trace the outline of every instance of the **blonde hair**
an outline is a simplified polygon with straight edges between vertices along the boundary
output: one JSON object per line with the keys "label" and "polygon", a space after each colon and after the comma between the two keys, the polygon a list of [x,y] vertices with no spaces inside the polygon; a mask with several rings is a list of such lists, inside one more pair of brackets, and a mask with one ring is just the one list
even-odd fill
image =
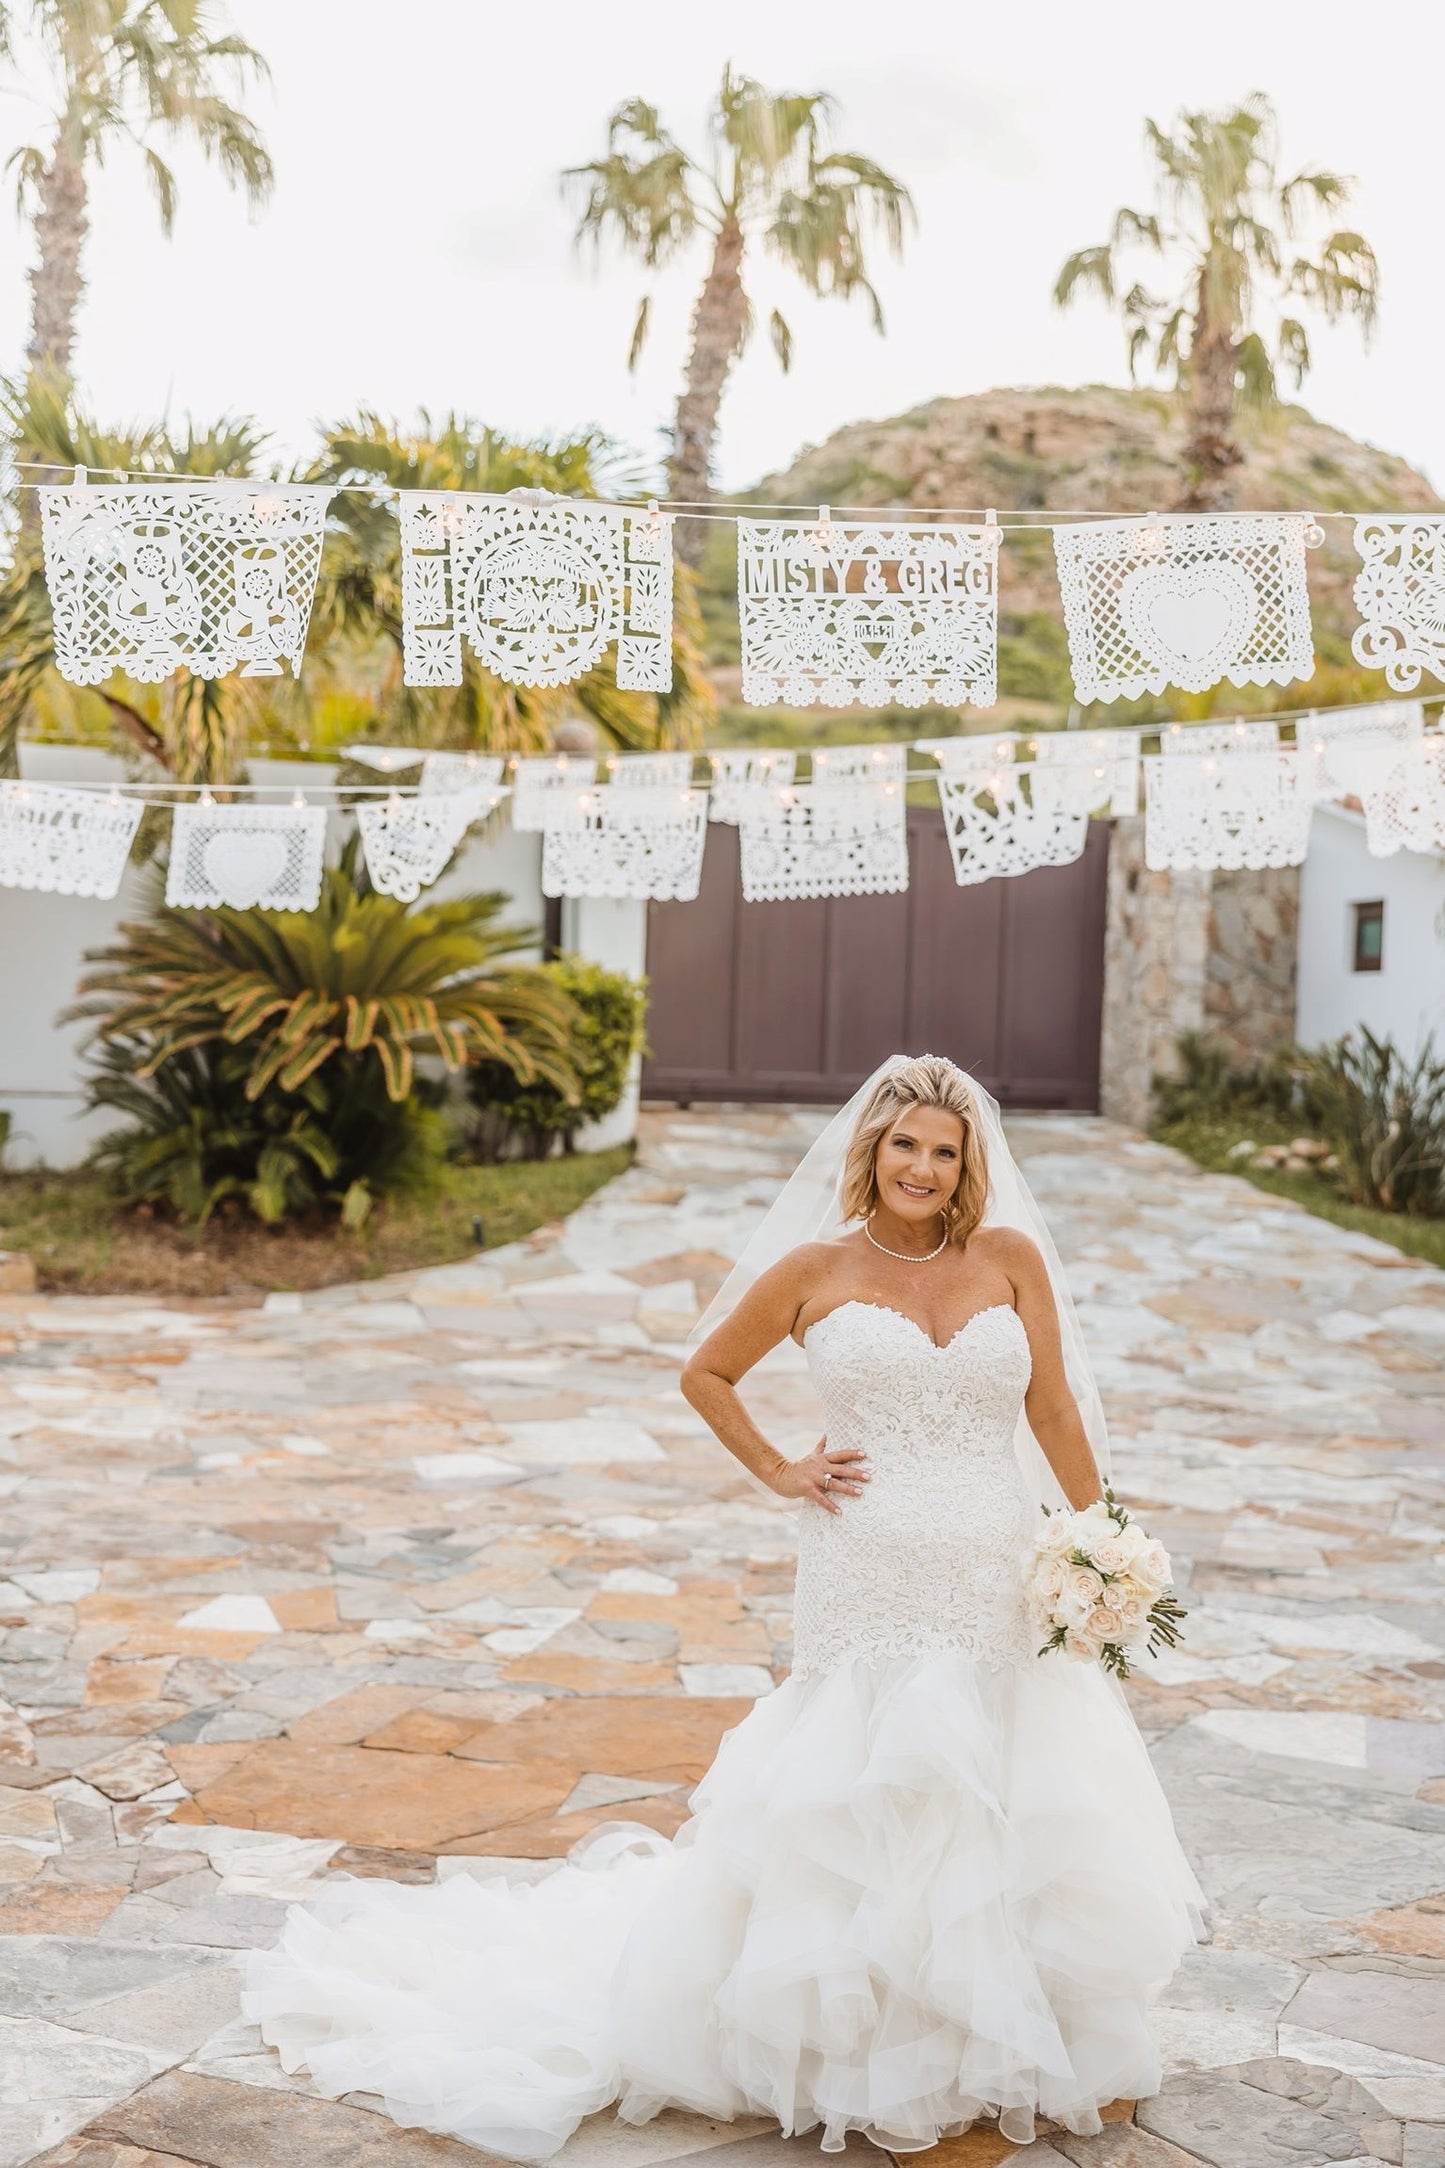
{"label": "blonde hair", "polygon": [[962,1161],[957,1188],[942,1208],[946,1240],[961,1249],[982,1221],[987,1207],[989,1184],[986,1150],[973,1113],[973,1101],[966,1077],[954,1064],[940,1057],[924,1056],[907,1059],[882,1078],[858,1118],[846,1150],[840,1189],[842,1216],[846,1222],[867,1221],[880,1203],[875,1162],[879,1146],[901,1116],[914,1107],[936,1107],[958,1116],[962,1129]]}

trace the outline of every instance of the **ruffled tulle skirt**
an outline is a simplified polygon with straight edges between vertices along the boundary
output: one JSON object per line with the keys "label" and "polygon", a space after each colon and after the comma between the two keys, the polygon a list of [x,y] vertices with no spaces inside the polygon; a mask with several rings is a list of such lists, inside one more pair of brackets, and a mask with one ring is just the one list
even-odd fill
{"label": "ruffled tulle skirt", "polygon": [[1146,2008],[1198,1932],[1203,1902],[1137,1730],[1111,1682],[1060,1657],[992,1670],[952,1651],[840,1668],[769,1694],[726,1739],[676,1840],[622,1824],[596,1831],[551,1876],[526,1887],[459,1876],[433,1887],[339,1879],[289,1917],[277,1948],[248,1957],[244,2007],[291,2071],[306,2067],[322,2092],[380,2094],[392,2118],[522,2161],[546,2160],[585,2116],[611,2103],[632,2123],[673,2105],[721,2118],[764,2113],[790,2133],[821,2129],[824,2150],[840,2150],[850,2129],[898,2151],[924,2148],[987,2114],[1017,2143],[1032,2138],[1036,2112],[1078,2133],[1098,2130],[1101,2105],[1157,2091],[1161,2075]]}

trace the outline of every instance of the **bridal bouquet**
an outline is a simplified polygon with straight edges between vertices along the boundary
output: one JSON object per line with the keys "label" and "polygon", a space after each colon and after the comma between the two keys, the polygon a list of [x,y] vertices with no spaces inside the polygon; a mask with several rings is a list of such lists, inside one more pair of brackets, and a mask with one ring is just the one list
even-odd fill
{"label": "bridal bouquet", "polygon": [[1177,1645],[1185,1612],[1173,1598],[1171,1564],[1165,1548],[1134,1521],[1106,1488],[1105,1499],[1077,1512],[1051,1512],[1036,1540],[1025,1592],[1030,1617],[1047,1636],[1038,1654],[1061,1648],[1080,1662],[1096,1659],[1108,1670],[1127,1678],[1134,1658]]}

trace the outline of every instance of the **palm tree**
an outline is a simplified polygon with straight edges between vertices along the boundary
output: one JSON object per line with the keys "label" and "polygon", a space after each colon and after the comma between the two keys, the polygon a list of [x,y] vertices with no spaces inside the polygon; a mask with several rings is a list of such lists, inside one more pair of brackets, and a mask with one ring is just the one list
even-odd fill
{"label": "palm tree", "polygon": [[411,690],[402,684],[402,613],[400,541],[395,504],[354,485],[377,482],[389,489],[504,492],[523,487],[574,497],[641,494],[639,479],[619,469],[607,441],[595,433],[547,442],[518,442],[455,413],[436,420],[423,413],[413,431],[366,410],[325,430],[323,451],[305,478],[349,485],[336,497],[312,622],[312,645],[350,654],[358,671],[373,677],[375,706],[389,736],[420,745],[521,752],[547,751],[556,725],[580,707],[610,744],[636,749],[697,743],[717,710],[700,648],[701,626],[692,579],[680,568],[674,596],[673,689],[663,696],[620,691],[612,655],[574,684],[558,688],[515,687],[492,675],[465,650],[461,688]]}
{"label": "palm tree", "polygon": [[[793,271],[814,295],[864,299],[879,333],[885,328],[878,296],[866,273],[866,230],[875,225],[897,255],[914,209],[907,189],[869,158],[825,147],[834,102],[822,93],[775,92],[727,67],[710,119],[708,148],[699,160],[690,156],[663,127],[657,109],[638,98],[626,101],[610,116],[606,156],[567,171],[563,182],[583,196],[577,238],[600,244],[611,234],[650,269],[662,268],[701,235],[710,238],[710,263],[694,309],[684,388],[677,407],[670,471],[673,494],[681,503],[707,501],[720,404],[732,364],[746,350],[755,318],[744,277],[746,250],[753,241]],[[768,327],[781,367],[789,368],[794,338],[784,317],[774,308]],[[695,568],[702,560],[704,533],[700,522],[685,523],[678,552]],[[643,298],[636,320],[628,365],[635,366],[649,330],[650,298]]]}
{"label": "palm tree", "polygon": [[[1307,230],[1348,205],[1351,182],[1336,172],[1308,169],[1282,181],[1279,176],[1276,115],[1268,99],[1257,93],[1229,112],[1181,112],[1171,133],[1147,120],[1145,138],[1156,162],[1154,212],[1120,209],[1108,242],[1076,252],[1064,263],[1053,293],[1059,307],[1090,289],[1121,311],[1132,376],[1144,362],[1173,375],[1188,400],[1186,509],[1218,508],[1230,502],[1229,471],[1241,462],[1235,419],[1241,404],[1269,405],[1284,372],[1301,384],[1312,362],[1307,330],[1291,308],[1299,302],[1331,323],[1353,316],[1368,335],[1376,314],[1379,271],[1373,251],[1360,234],[1343,228],[1327,231],[1309,248]],[[1140,281],[1125,285],[1124,260],[1134,249],[1158,259],[1173,292],[1161,298]]]}
{"label": "palm tree", "polygon": [[223,94],[223,86],[242,87],[267,73],[264,61],[243,38],[215,27],[211,0],[28,0],[23,7],[0,4],[0,54],[21,74],[16,34],[27,35],[43,52],[54,86],[54,101],[41,142],[20,147],[11,156],[21,214],[32,212],[39,257],[31,271],[32,316],[28,358],[32,368],[70,375],[76,323],[84,288],[81,260],[88,227],[88,168],[101,164],[114,141],[127,141],[140,150],[153,186],[163,230],[170,235],[176,206],[176,177],[151,140],[156,134],[196,144],[233,185],[242,186],[253,206],[264,201],[273,180],[272,162],[254,123]]}

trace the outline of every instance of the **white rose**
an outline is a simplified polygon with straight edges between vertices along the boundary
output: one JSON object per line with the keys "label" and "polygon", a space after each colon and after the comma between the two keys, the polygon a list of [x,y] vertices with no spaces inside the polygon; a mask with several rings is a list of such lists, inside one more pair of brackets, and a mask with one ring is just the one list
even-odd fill
{"label": "white rose", "polygon": [[1036,1540],[1036,1546],[1044,1555],[1064,1555],[1075,1547],[1076,1538],[1068,1515],[1061,1513],[1051,1515]]}
{"label": "white rose", "polygon": [[1151,1539],[1131,1562],[1130,1571],[1136,1579],[1157,1593],[1169,1587],[1172,1577],[1171,1562],[1164,1546],[1156,1539]]}
{"label": "white rose", "polygon": [[1120,1639],[1120,1626],[1118,1617],[1108,1606],[1101,1602],[1090,1613],[1084,1629],[1088,1636],[1100,1645]]}
{"label": "white rose", "polygon": [[1064,1583],[1065,1592],[1076,1602],[1083,1604],[1090,1608],[1100,1599],[1104,1586],[1103,1578],[1091,1566],[1074,1566],[1067,1570]]}
{"label": "white rose", "polygon": [[1124,1581],[1113,1581],[1105,1588],[1101,1602],[1114,1613],[1121,1612],[1129,1602],[1132,1591],[1130,1583]]}
{"label": "white rose", "polygon": [[1061,1559],[1052,1559],[1041,1563],[1032,1580],[1032,1589],[1042,1599],[1050,1603],[1055,1602],[1063,1591],[1067,1570]]}
{"label": "white rose", "polygon": [[1096,1661],[1098,1653],[1096,1645],[1086,1636],[1070,1632],[1063,1645],[1068,1656],[1077,1661],[1088,1662]]}
{"label": "white rose", "polygon": [[1091,1555],[1095,1565],[1102,1574],[1118,1574],[1125,1570],[1129,1563],[1128,1553],[1123,1545],[1116,1538],[1104,1537],[1091,1545]]}

